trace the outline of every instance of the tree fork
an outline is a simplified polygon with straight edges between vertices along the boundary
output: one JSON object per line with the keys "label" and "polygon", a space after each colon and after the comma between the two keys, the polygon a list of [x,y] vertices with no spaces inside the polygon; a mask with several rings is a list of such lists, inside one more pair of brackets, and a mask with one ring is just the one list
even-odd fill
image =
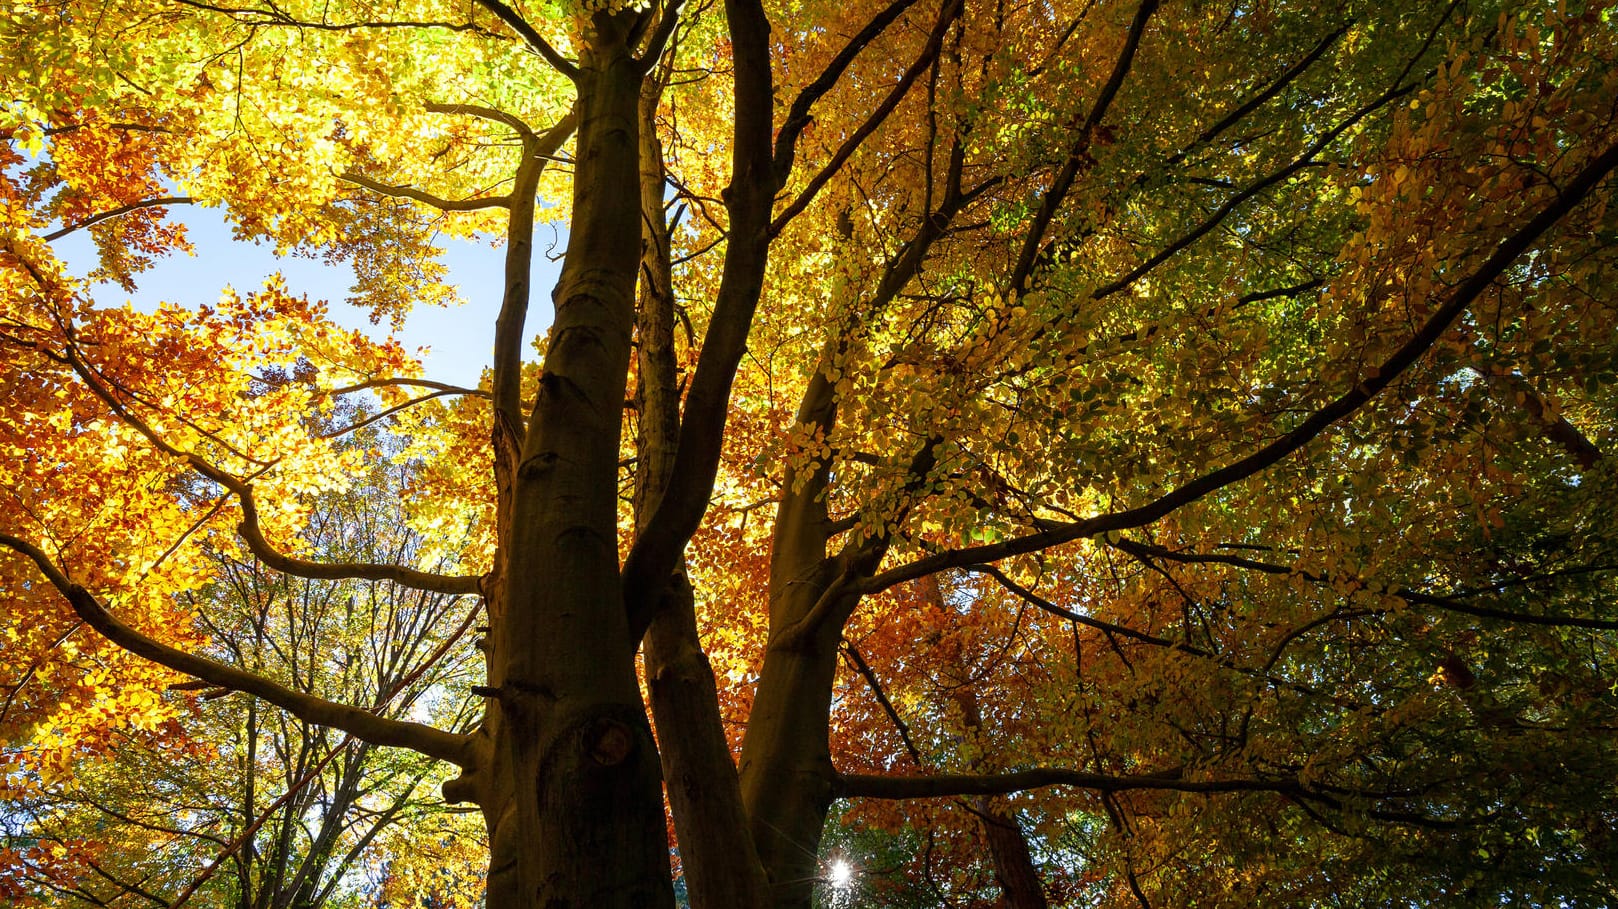
{"label": "tree fork", "polygon": [[491,836],[489,909],[673,907],[658,760],[636,680],[633,645],[625,618],[616,547],[616,481],[622,401],[628,374],[641,234],[639,212],[638,107],[643,75],[630,47],[637,13],[596,13],[587,24],[576,77],[579,117],[571,230],[538,397],[524,436],[513,488],[509,541],[501,553],[503,621],[493,625],[488,720],[489,768],[473,779]]}

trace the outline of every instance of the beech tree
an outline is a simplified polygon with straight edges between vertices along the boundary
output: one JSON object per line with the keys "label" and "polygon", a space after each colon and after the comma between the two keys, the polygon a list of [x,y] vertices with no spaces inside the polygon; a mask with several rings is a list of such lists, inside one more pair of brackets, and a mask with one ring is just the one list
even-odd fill
{"label": "beech tree", "polygon": [[[671,853],[693,906],[806,906],[829,871],[818,850],[828,816],[918,844],[909,872],[945,900],[997,892],[1009,904],[1612,903],[1614,790],[1614,392],[1618,32],[1606,3],[979,2],[975,0],[473,3],[67,0],[6,8],[0,314],[7,664],[38,667],[13,706],[6,787],[65,770],[115,723],[156,729],[180,708],[156,692],[182,678],[239,691],[377,746],[408,748],[460,768],[444,796],[478,806],[489,830],[488,906],[672,906]],[[199,547],[227,535],[276,572],[480,596],[487,630],[482,724],[464,734],[311,694],[197,654],[204,629],[181,594],[207,582]],[[103,254],[92,279],[133,285],[150,258],[185,246],[165,212],[180,204],[224,205],[240,236],[353,264],[356,302],[381,321],[453,299],[434,256],[434,236],[496,233],[506,244],[505,294],[492,333],[492,367],[478,389],[436,383],[395,343],[342,329],[285,284],[145,313],[97,304],[50,244],[85,229]],[[307,516],[369,457],[419,462],[401,497],[430,543],[409,563],[326,561],[308,549]],[[410,447],[396,454],[349,448],[321,416],[357,394],[373,395]],[[529,357],[536,223],[567,228],[553,319]],[[268,369],[296,380],[258,389]]]}

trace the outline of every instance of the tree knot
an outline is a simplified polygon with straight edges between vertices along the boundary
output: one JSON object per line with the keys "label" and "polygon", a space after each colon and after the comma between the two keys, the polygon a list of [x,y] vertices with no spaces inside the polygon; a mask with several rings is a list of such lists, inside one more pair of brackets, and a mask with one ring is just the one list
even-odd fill
{"label": "tree knot", "polygon": [[589,755],[599,765],[607,767],[618,765],[628,758],[634,749],[635,743],[634,731],[627,725],[617,720],[606,718],[601,718],[592,722],[586,733],[585,741]]}

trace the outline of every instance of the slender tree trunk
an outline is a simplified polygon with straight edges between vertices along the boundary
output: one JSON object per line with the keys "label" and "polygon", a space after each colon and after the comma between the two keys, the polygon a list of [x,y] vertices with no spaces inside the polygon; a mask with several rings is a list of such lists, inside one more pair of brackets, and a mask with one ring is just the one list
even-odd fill
{"label": "slender tree trunk", "polygon": [[[979,796],[965,803],[976,816],[991,858],[996,878],[1002,889],[1002,898],[999,905],[1008,909],[1046,909],[1048,904],[1044,895],[1043,884],[1036,868],[1024,833],[1014,816],[999,808],[994,799]],[[985,735],[976,694],[970,686],[963,685],[955,691],[954,698],[961,709],[965,731],[974,738]],[[925,580],[931,596],[936,597],[938,606],[942,606],[942,597],[935,579],[929,578]],[[963,679],[970,675],[971,667],[962,662],[961,667]],[[972,770],[977,773],[983,770],[978,761],[972,761]]]}
{"label": "slender tree trunk", "polygon": [[[646,635],[644,653],[647,684],[689,900],[694,909],[752,909],[768,905],[768,890],[763,869],[748,837],[737,774],[719,712],[717,686],[698,631],[693,592],[681,569],[668,586]],[[662,87],[649,78],[641,97],[641,205],[644,230],[641,293],[637,330],[637,456],[635,507],[637,529],[643,531],[666,487],[675,460],[678,441],[680,392],[674,334],[674,304],[667,223],[663,202],[665,178],[661,145],[655,132],[655,116]]]}
{"label": "slender tree trunk", "polygon": [[996,877],[1003,891],[1000,905],[1006,909],[1044,909],[1048,906],[1043,887],[1022,829],[1014,817],[996,808],[990,798],[977,798],[972,803],[992,858]]}

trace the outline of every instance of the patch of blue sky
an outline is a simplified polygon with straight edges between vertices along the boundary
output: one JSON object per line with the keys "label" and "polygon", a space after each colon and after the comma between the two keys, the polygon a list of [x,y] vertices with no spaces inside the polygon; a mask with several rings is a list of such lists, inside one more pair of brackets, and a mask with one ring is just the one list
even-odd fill
{"label": "patch of blue sky", "polygon": [[[327,301],[334,321],[384,337],[390,328],[371,324],[368,313],[344,302],[355,277],[349,265],[313,258],[276,255],[271,246],[234,239],[222,209],[180,205],[168,210],[171,218],[185,224],[195,255],[178,254],[159,259],[150,269],[136,276],[138,287],[133,295],[112,284],[95,285],[91,294],[104,305],[118,306],[127,301],[148,312],[164,301],[187,307],[212,304],[227,285],[242,294],[258,289],[271,274],[280,273],[290,291]],[[458,307],[423,306],[413,310],[396,337],[409,350],[420,353],[428,379],[473,387],[491,362],[494,324],[502,300],[505,248],[482,240],[444,239],[443,246],[448,278],[466,302]],[[531,336],[545,332],[552,318],[549,290],[559,275],[559,263],[550,260],[565,245],[565,235],[541,224],[536,230],[533,293],[526,327]],[[96,265],[96,252],[87,232],[75,232],[51,244],[75,276],[85,276]]]}

